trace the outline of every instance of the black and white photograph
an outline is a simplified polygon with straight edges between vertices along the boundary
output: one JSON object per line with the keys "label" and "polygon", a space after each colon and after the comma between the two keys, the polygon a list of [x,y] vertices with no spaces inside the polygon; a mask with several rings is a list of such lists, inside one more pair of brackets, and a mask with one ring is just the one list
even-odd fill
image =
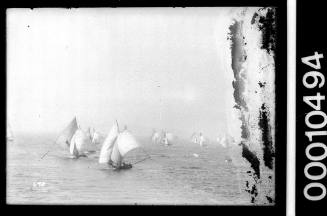
{"label": "black and white photograph", "polygon": [[276,194],[276,165],[278,161],[276,144],[286,146],[286,143],[275,143],[279,127],[276,123],[277,60],[276,55],[278,46],[278,7],[250,7],[175,7],[77,8],[7,8],[6,13],[6,198],[7,204],[34,205],[202,205],[229,206],[275,206],[278,201]]}

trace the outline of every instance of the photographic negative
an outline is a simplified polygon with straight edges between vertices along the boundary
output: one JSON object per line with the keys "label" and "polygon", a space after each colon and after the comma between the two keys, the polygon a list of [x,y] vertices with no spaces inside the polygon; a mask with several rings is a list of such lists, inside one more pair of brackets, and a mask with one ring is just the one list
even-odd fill
{"label": "photographic negative", "polygon": [[240,7],[160,8],[69,8],[7,9],[7,204],[20,204],[167,205],[252,205],[274,206],[276,202],[276,128],[276,62],[278,23],[278,7]]}

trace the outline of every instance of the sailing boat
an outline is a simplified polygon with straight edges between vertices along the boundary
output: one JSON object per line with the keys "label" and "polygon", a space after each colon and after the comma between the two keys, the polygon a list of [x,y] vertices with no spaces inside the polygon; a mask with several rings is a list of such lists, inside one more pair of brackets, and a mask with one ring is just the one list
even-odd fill
{"label": "sailing boat", "polygon": [[201,132],[199,135],[199,144],[202,148],[203,147],[205,140],[204,136],[203,136]]}
{"label": "sailing boat", "polygon": [[161,142],[167,146],[169,145],[168,138],[167,139],[167,134],[165,131]]}
{"label": "sailing boat", "polygon": [[[64,148],[70,148],[71,144],[72,137],[73,137],[75,133],[79,128],[78,124],[77,126],[77,121],[75,116],[72,120],[61,133],[58,137],[55,142],[57,144]],[[51,151],[49,150],[40,158],[42,159]]]}
{"label": "sailing boat", "polygon": [[72,120],[61,133],[58,138],[57,137],[56,143],[65,148],[69,148],[70,146],[71,140],[73,136],[78,129],[80,127],[78,127],[76,118],[75,116]]}
{"label": "sailing boat", "polygon": [[7,128],[7,134],[6,135],[7,141],[13,141],[14,139],[12,131],[10,126],[8,123]]}
{"label": "sailing boat", "polygon": [[194,132],[191,137],[191,141],[196,144],[198,143],[199,137],[198,139],[198,134],[195,132]]}
{"label": "sailing boat", "polygon": [[100,152],[99,161],[99,163],[106,163],[113,166],[116,169],[120,169],[129,168],[133,167],[130,165],[126,165],[123,161],[123,157],[130,151],[138,147],[139,147],[139,145],[134,136],[126,129],[125,130],[121,132],[119,131],[118,122],[116,121],[110,131],[104,142]]}
{"label": "sailing boat", "polygon": [[92,143],[95,144],[99,144],[100,142],[100,135],[93,127],[93,129],[91,133]]}
{"label": "sailing boat", "polygon": [[161,142],[167,146],[168,146],[172,145],[175,140],[176,136],[170,132],[163,132],[163,136]]}
{"label": "sailing boat", "polygon": [[201,134],[203,133],[196,133],[194,132],[191,137],[191,141],[196,144],[198,144],[202,147],[204,146],[204,142],[206,141],[203,135]]}
{"label": "sailing boat", "polygon": [[88,131],[87,129],[86,134],[91,140],[92,138],[92,134],[93,134],[91,130],[91,127],[88,127]]}
{"label": "sailing boat", "polygon": [[99,163],[109,163],[111,160],[111,155],[113,148],[114,145],[118,136],[119,132],[118,122],[116,121],[112,127],[105,140],[102,146],[100,153],[99,159]]}
{"label": "sailing boat", "polygon": [[82,157],[86,157],[86,155],[85,153],[91,152],[92,149],[90,136],[82,130],[80,129],[81,128],[77,129],[72,138],[70,144],[70,154],[75,158]]}
{"label": "sailing boat", "polygon": [[161,137],[160,133],[154,130],[152,136],[151,140],[152,140],[153,143],[159,143],[161,139]]}

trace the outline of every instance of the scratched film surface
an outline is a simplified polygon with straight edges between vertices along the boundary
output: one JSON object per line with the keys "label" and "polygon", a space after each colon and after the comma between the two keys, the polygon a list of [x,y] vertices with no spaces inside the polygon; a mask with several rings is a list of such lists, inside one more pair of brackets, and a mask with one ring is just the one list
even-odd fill
{"label": "scratched film surface", "polygon": [[[276,8],[249,7],[245,8],[168,8],[146,9],[13,9],[7,11],[7,161],[7,204],[98,204],[102,205],[119,204],[234,205],[275,205],[275,94]],[[99,164],[99,153],[116,119],[120,129],[125,127],[135,138],[139,146],[124,155],[123,160],[133,164],[133,168],[120,171],[109,169],[107,164]],[[90,139],[84,150],[86,156],[72,159],[69,147],[63,148],[56,144],[56,139],[74,117],[79,127]]]}

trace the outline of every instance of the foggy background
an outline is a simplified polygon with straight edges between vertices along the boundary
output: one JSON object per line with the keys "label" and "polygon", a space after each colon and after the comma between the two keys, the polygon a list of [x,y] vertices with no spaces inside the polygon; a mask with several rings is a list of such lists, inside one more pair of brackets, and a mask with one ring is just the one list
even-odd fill
{"label": "foggy background", "polygon": [[122,128],[126,124],[130,130],[137,135],[150,136],[152,129],[165,129],[188,139],[194,131],[201,132],[213,139],[226,131],[228,107],[233,103],[232,88],[232,73],[230,69],[230,54],[227,33],[231,20],[231,8],[122,8],[98,9],[11,9],[7,10],[7,119],[14,133],[19,132],[41,133],[45,132],[58,133],[76,116],[82,128],[93,127],[106,134],[110,129],[114,120],[117,119]]}

